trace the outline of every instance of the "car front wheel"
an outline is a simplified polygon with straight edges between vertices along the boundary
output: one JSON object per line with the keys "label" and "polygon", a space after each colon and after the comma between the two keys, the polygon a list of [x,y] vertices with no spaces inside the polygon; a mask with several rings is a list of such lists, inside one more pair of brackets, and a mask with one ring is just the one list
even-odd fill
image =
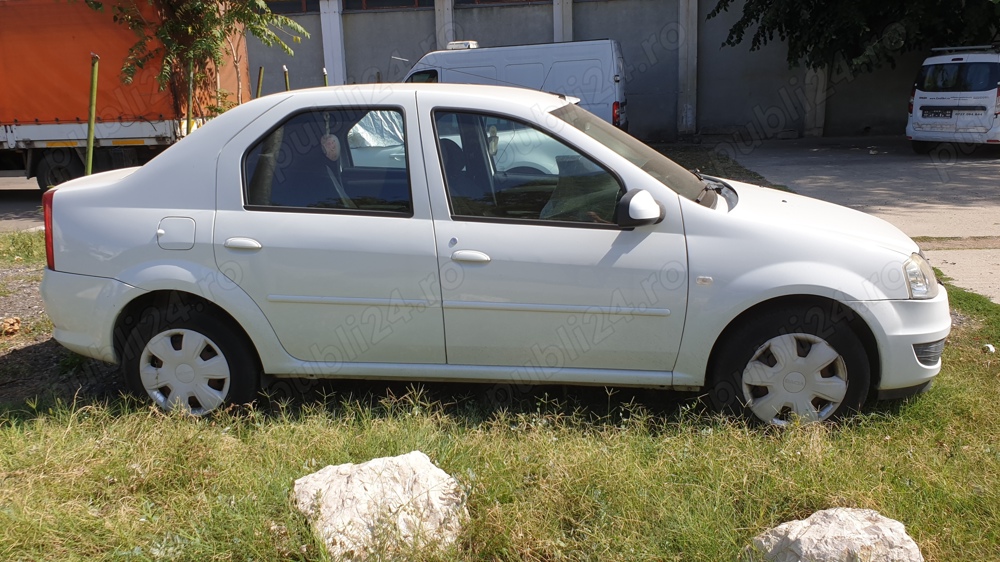
{"label": "car front wheel", "polygon": [[229,403],[247,403],[255,398],[258,388],[260,370],[254,357],[247,350],[252,349],[241,334],[236,333],[228,324],[190,304],[181,303],[168,307],[150,309],[142,317],[129,336],[123,354],[122,366],[126,379],[134,392],[147,394],[157,406],[167,411],[182,409],[194,415],[204,415]]}
{"label": "car front wheel", "polygon": [[860,409],[867,395],[870,383],[870,368],[865,348],[848,322],[851,311],[833,303],[808,307],[795,307],[765,312],[745,322],[730,333],[716,350],[710,368],[709,400],[716,410],[741,414],[751,421],[783,426],[797,419],[803,422],[830,420]]}

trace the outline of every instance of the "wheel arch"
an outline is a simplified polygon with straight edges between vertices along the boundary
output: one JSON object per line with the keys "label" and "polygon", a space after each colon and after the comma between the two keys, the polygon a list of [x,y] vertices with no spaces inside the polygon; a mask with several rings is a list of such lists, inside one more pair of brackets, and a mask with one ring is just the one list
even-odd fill
{"label": "wheel arch", "polygon": [[116,357],[120,360],[123,356],[125,345],[132,330],[138,323],[145,311],[152,308],[161,309],[169,307],[173,304],[184,304],[193,306],[197,309],[205,311],[221,320],[242,340],[251,352],[258,369],[262,370],[262,362],[260,353],[252,338],[235,318],[219,305],[203,297],[188,292],[164,289],[147,292],[130,301],[121,311],[116,318],[113,329],[113,346]]}
{"label": "wheel arch", "polygon": [[797,307],[828,306],[843,310],[849,326],[864,346],[869,365],[870,375],[869,399],[876,395],[881,381],[881,360],[875,335],[865,320],[849,306],[832,298],[816,295],[803,295],[782,296],[763,301],[752,306],[734,317],[719,334],[712,346],[707,364],[705,382],[706,388],[710,388],[714,382],[712,377],[722,348],[736,329],[750,317],[775,310]]}

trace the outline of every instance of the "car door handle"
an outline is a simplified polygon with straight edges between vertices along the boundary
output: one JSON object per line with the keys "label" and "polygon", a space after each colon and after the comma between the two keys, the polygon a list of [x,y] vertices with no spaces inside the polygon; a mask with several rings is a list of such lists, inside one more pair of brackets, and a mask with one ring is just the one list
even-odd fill
{"label": "car door handle", "polygon": [[262,245],[257,241],[251,238],[241,237],[234,237],[226,240],[224,246],[231,249],[256,250],[262,249]]}
{"label": "car door handle", "polygon": [[461,262],[482,263],[488,263],[492,260],[488,255],[482,252],[473,250],[458,250],[453,253],[451,257],[453,261]]}

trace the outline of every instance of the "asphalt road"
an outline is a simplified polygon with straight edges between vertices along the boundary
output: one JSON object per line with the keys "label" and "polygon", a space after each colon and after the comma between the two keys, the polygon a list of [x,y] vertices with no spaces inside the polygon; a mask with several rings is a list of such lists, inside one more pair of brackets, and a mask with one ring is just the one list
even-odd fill
{"label": "asphalt road", "polygon": [[894,137],[828,138],[766,141],[758,146],[749,146],[724,140],[716,142],[716,149],[733,157],[742,165],[759,173],[773,183],[785,185],[797,193],[843,205],[883,218],[911,237],[949,238],[957,240],[922,240],[921,245],[932,264],[954,280],[956,285],[987,296],[1000,304],[1000,201],[1000,149],[991,147],[972,151],[944,144],[928,155],[915,155],[904,137]]}
{"label": "asphalt road", "polygon": [[22,230],[43,225],[41,210],[41,192],[34,179],[28,180],[21,178],[0,177],[0,231],[7,231]]}

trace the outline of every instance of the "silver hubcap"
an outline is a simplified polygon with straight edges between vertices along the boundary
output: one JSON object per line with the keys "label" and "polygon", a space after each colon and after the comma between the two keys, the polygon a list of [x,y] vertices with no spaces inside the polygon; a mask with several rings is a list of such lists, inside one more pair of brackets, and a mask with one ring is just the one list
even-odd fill
{"label": "silver hubcap", "polygon": [[175,329],[162,332],[152,337],[143,350],[140,360],[139,372],[141,381],[146,391],[156,404],[165,410],[180,408],[197,415],[202,415],[222,405],[228,393],[231,381],[229,365],[216,344],[205,336],[195,331],[184,329]]}
{"label": "silver hubcap", "polygon": [[800,333],[779,336],[769,340],[757,350],[743,372],[742,385],[745,402],[757,418],[778,425],[786,425],[796,416],[803,421],[815,421],[827,419],[833,414],[844,400],[847,390],[847,369],[842,356],[823,339],[813,335]]}

